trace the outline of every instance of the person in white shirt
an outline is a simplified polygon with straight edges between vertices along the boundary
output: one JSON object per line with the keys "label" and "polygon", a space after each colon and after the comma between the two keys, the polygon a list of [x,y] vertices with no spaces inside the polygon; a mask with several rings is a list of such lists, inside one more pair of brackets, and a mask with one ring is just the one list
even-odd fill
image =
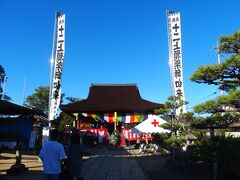
{"label": "person in white shirt", "polygon": [[66,158],[65,150],[64,149],[63,145],[58,142],[57,141],[58,135],[58,131],[59,130],[55,129],[51,131],[51,140],[44,143],[40,151],[39,157],[43,162],[44,176],[44,180],[59,180],[59,176],[61,172],[61,161]]}

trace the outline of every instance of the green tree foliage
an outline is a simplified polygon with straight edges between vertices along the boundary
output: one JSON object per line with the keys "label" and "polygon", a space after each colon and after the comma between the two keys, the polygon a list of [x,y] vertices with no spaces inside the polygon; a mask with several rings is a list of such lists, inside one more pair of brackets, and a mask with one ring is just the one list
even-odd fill
{"label": "green tree foliage", "polygon": [[[76,114],[72,115],[74,114],[68,114],[64,112],[61,112],[58,119],[59,119],[59,130],[64,131],[68,130],[70,127],[70,130],[73,126],[73,121],[74,121],[78,118]],[[67,100],[71,103],[73,103],[78,101],[81,99],[74,97],[66,97]]]}
{"label": "green tree foliage", "polygon": [[[2,65],[0,65],[0,99],[2,99],[3,93],[3,84],[6,79],[5,80],[6,76],[5,70]],[[10,97],[5,94],[7,93],[4,93],[4,100],[10,101],[12,99]]]}
{"label": "green tree foliage", "polygon": [[157,109],[156,108],[155,113],[163,116],[167,116],[173,120],[173,122],[179,118],[176,115],[176,110],[185,104],[187,103],[181,99],[181,96],[169,96],[167,101],[164,103],[164,107],[159,109]]}
{"label": "green tree foliage", "polygon": [[[197,83],[204,83],[208,85],[215,85],[227,92],[227,94],[205,102],[194,107],[194,111],[200,115],[205,114],[202,116],[195,118],[192,123],[192,127],[203,129],[210,129],[211,138],[199,138],[197,145],[199,151],[197,154],[200,159],[206,162],[219,162],[220,175],[218,176],[224,179],[239,179],[239,168],[232,168],[235,167],[239,167],[239,158],[239,152],[235,150],[239,148],[239,138],[225,138],[225,133],[214,138],[214,129],[219,129],[222,131],[227,128],[234,122],[239,122],[240,116],[239,110],[240,106],[240,92],[239,88],[240,84],[240,30],[232,35],[228,36],[223,36],[219,38],[219,46],[217,47],[219,51],[226,59],[226,60],[219,64],[204,66],[199,67],[191,77],[191,80]],[[216,171],[216,166],[213,167]]]}
{"label": "green tree foliage", "polygon": [[80,98],[72,97],[66,97],[66,101],[67,100],[71,103],[72,103],[82,100]]}
{"label": "green tree foliage", "polygon": [[172,144],[175,144],[177,146],[182,146],[182,144],[186,142],[186,139],[183,137],[173,138],[171,137],[167,139],[164,141],[166,143],[167,147],[172,146]]}
{"label": "green tree foliage", "polygon": [[238,32],[233,33],[233,35],[224,35],[219,38],[220,46],[219,45],[219,50],[221,54],[239,54],[240,52],[240,31],[236,31]]}
{"label": "green tree foliage", "polygon": [[61,112],[58,119],[59,119],[59,123],[58,127],[60,131],[65,131],[71,129],[73,126],[73,121],[76,120],[76,117],[73,115],[66,114],[65,112]]}
{"label": "green tree foliage", "polygon": [[194,116],[193,112],[185,112],[187,113],[183,113],[179,115],[178,121],[183,124],[186,125],[190,125],[190,124],[192,121],[194,117]]}
{"label": "green tree foliage", "polygon": [[221,128],[223,129],[228,127],[231,124],[235,122],[238,122],[240,118],[240,113],[238,112],[230,112],[232,113],[226,112],[228,113],[220,114],[215,114],[211,116],[209,116],[205,118],[202,117],[194,118],[192,123],[191,126],[195,128],[205,129],[208,128],[217,128],[215,129]]}
{"label": "green tree foliage", "polygon": [[168,130],[176,132],[176,131],[181,129],[182,127],[182,125],[175,123],[165,123],[159,126],[165,129],[169,129]]}
{"label": "green tree foliage", "polygon": [[221,89],[225,91],[236,90],[240,85],[240,30],[232,35],[228,36],[223,36],[219,38],[219,43],[220,43],[218,47],[220,53],[223,54],[228,55],[228,57],[225,61],[220,64],[210,65],[204,66],[200,66],[190,78],[190,80],[191,80],[197,83],[203,83],[211,85],[215,85],[219,86],[219,89]]}
{"label": "green tree foliage", "polygon": [[213,100],[210,100],[200,104],[194,107],[194,112],[201,114],[208,114],[208,116],[204,118],[195,118],[192,124],[192,127],[199,128],[226,128],[231,124],[235,122],[238,122],[240,118],[239,107],[240,109],[240,90],[233,90],[228,93],[228,94],[224,96],[220,96]]}
{"label": "green tree foliage", "polygon": [[[155,113],[164,117],[169,117],[167,118],[171,119],[172,127],[179,126],[179,124],[183,124],[190,120],[188,119],[190,118],[194,115],[191,113],[181,113],[181,114],[177,116],[176,114],[176,110],[185,104],[186,104],[186,101],[183,101],[180,96],[169,96],[167,101],[164,103],[164,107],[159,109],[157,109],[156,108]],[[168,124],[170,124],[169,122]],[[176,125],[173,125],[174,124]]]}
{"label": "green tree foliage", "polygon": [[2,85],[4,81],[4,79],[6,75],[4,68],[3,69],[2,65],[0,65],[0,93],[2,93],[3,89],[2,90]]}
{"label": "green tree foliage", "polygon": [[228,94],[224,96],[220,96],[213,100],[210,100],[195,106],[194,109],[195,112],[198,113],[202,114],[209,113],[233,112],[237,111],[236,112],[240,110],[240,90],[233,90],[228,93]]}
{"label": "green tree foliage", "polygon": [[[164,139],[164,143],[170,148],[169,146],[173,143],[176,145],[180,145],[180,142],[184,142],[185,141],[184,136],[185,133],[186,135],[186,125],[189,120],[190,122],[193,115],[192,113],[183,113],[179,115],[176,115],[176,110],[180,107],[187,103],[186,102],[182,100],[180,96],[169,96],[167,101],[164,103],[164,107],[159,109],[157,109],[156,108],[155,113],[164,117],[167,117],[172,120],[159,126],[162,127],[162,128],[170,130],[172,132],[172,136],[166,136]],[[181,133],[180,134],[180,136],[177,136],[177,132]]]}
{"label": "green tree foliage", "polygon": [[201,126],[199,119],[195,120],[199,126],[218,127],[218,128],[225,127],[231,123],[236,122],[238,118],[238,113],[240,106],[240,92],[239,88],[240,84],[240,38],[240,30],[232,35],[227,36],[225,35],[219,38],[219,44],[218,48],[220,53],[226,55],[226,60],[219,64],[204,66],[199,67],[191,77],[191,80],[198,83],[202,83],[219,86],[219,88],[227,92],[227,95],[217,97],[216,99],[207,101],[198,105],[194,107],[194,112],[207,115]]}
{"label": "green tree foliage", "polygon": [[26,100],[25,105],[41,110],[45,113],[47,114],[48,113],[49,99],[49,87],[39,86],[39,87],[35,89],[35,93],[34,93],[26,98]]}
{"label": "green tree foliage", "polygon": [[213,160],[212,152],[215,151],[217,155],[215,158],[217,158],[219,165],[219,180],[235,179],[234,180],[240,179],[240,150],[239,152],[240,144],[240,139],[231,137],[218,136],[215,140],[217,142],[214,144],[212,144],[209,139],[210,138],[203,137],[197,141],[196,142],[197,147],[194,152],[193,156],[195,156],[191,159],[194,159],[198,161],[203,161],[207,164],[211,164]]}
{"label": "green tree foliage", "polygon": [[[36,92],[26,98],[26,100],[25,105],[36,109],[41,110],[47,115],[48,114],[49,106],[49,87],[40,86],[34,90]],[[73,127],[72,126],[72,123],[75,118],[73,115],[69,115],[63,112],[61,112],[57,118],[57,119],[52,122],[53,126],[55,126],[59,128],[59,129],[63,131],[66,129],[66,125],[70,125],[69,128]],[[62,93],[61,96],[61,104],[64,96],[64,93]]]}
{"label": "green tree foliage", "polygon": [[[41,110],[46,114],[48,114],[49,100],[49,87],[39,86],[39,87],[35,89],[35,93],[34,93],[26,98],[26,100],[25,105],[27,106]],[[61,95],[61,103],[64,96],[63,92]]]}

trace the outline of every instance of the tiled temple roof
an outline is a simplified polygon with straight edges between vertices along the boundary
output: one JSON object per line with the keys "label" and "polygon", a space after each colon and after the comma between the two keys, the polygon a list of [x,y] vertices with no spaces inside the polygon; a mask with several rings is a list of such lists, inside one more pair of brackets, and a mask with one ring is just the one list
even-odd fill
{"label": "tiled temple roof", "polygon": [[138,88],[136,84],[92,84],[90,88],[88,98],[77,102],[76,102],[60,106],[60,109],[68,113],[77,113],[84,112],[95,113],[106,112],[104,113],[111,112],[149,112],[149,111],[153,112],[155,108],[156,109],[164,106],[162,104],[156,103],[143,99],[140,95]]}

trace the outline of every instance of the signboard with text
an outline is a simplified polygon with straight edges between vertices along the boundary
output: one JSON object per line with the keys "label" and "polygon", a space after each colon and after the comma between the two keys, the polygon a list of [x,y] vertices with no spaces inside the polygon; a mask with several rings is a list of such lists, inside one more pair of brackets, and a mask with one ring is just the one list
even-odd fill
{"label": "signboard with text", "polygon": [[[173,13],[168,13],[168,27],[169,47],[169,60],[171,77],[173,94],[175,96],[180,96],[183,101],[185,101],[184,90],[183,82],[182,61],[182,45],[181,40],[182,42],[181,35],[181,34],[180,13],[175,13],[171,12]],[[182,113],[186,112],[186,105],[183,105],[183,106],[177,109],[176,111],[176,115],[179,115],[182,111]]]}
{"label": "signboard with text", "polygon": [[54,120],[54,118],[57,112],[58,108],[60,104],[61,96],[62,74],[63,66],[64,55],[65,47],[65,15],[63,14],[64,15],[59,15],[57,16],[56,37],[56,52],[54,62],[54,67],[52,80],[51,85],[50,99],[49,120]]}

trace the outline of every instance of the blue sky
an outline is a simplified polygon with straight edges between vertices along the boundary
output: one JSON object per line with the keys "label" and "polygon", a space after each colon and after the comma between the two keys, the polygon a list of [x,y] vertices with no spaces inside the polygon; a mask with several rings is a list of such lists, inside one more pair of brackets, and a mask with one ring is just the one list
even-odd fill
{"label": "blue sky", "polygon": [[40,86],[49,86],[50,72],[50,60],[52,48],[54,21],[55,12],[60,10],[66,14],[66,49],[63,69],[62,90],[67,97],[87,98],[89,88],[92,83],[116,84],[125,83],[137,83],[141,96],[145,99],[163,104],[171,93],[170,76],[168,62],[168,44],[167,33],[166,10],[173,10],[181,13],[181,19],[184,87],[186,99],[189,103],[188,108],[207,99],[217,97],[211,94],[216,91],[216,87],[193,83],[189,79],[198,66],[217,63],[217,57],[214,47],[218,38],[222,35],[228,35],[240,29],[240,21],[239,0],[224,1],[218,0],[205,1],[199,0],[84,0],[40,0],[31,1],[21,0],[0,0],[0,15],[1,19],[0,38],[0,63],[4,68],[8,77],[6,85],[6,94],[12,98],[12,102],[22,104],[23,100],[25,75],[27,80],[25,91],[26,96],[33,94],[35,89]]}

